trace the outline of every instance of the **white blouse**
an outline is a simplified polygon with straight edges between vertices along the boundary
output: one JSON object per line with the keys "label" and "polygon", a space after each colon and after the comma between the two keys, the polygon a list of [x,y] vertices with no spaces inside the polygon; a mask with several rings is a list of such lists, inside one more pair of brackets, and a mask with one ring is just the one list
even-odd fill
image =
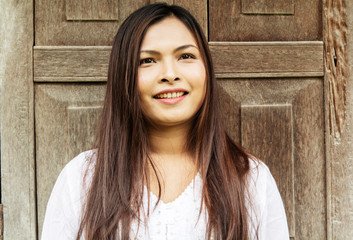
{"label": "white blouse", "polygon": [[[146,186],[143,197],[143,210],[147,214],[148,194],[150,194],[150,215],[146,223],[141,223],[139,227],[136,221],[132,223],[130,235],[132,239],[146,240],[150,239],[181,240],[200,240],[205,239],[206,233],[207,213],[204,207],[199,218],[199,213],[201,204],[202,180],[198,173],[194,179],[179,197],[170,203],[165,203],[161,200],[155,209],[155,205],[159,198],[152,193],[148,193]],[[83,184],[83,177],[88,166],[88,160],[93,151],[87,151],[77,156],[66,165],[59,176],[52,191],[47,207],[42,232],[42,240],[71,240],[75,239],[80,225],[82,206],[87,188],[94,169],[89,169],[87,178],[88,183]],[[280,240],[289,239],[286,217],[282,201],[275,182],[269,170],[265,164],[260,162],[251,161],[250,184],[250,192],[252,199],[251,223],[249,223],[250,230],[258,227],[259,240]]]}

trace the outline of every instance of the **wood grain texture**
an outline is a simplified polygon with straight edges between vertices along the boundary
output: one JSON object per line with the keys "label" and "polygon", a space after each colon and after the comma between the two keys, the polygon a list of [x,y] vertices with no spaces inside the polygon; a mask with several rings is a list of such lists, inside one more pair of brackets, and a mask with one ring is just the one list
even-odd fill
{"label": "wood grain texture", "polygon": [[92,81],[106,81],[108,68],[108,65],[111,47],[35,47],[34,52],[34,81],[41,82],[69,82]]}
{"label": "wood grain texture", "polygon": [[303,76],[323,76],[323,46],[322,42],[267,42],[237,43],[211,42],[210,47],[215,64],[215,70],[216,74],[226,75],[228,77],[251,77],[247,75],[253,74],[257,77]]}
{"label": "wood grain texture", "polygon": [[[325,20],[331,22],[329,26],[325,25],[325,36],[329,37],[327,57],[328,61],[326,66],[329,70],[326,74],[326,82],[327,86],[325,91],[327,104],[327,117],[331,122],[332,113],[342,117],[344,113],[344,121],[340,121],[341,127],[341,132],[339,138],[332,134],[331,124],[327,123],[327,155],[329,160],[327,164],[328,174],[327,180],[328,192],[328,210],[330,211],[328,215],[328,235],[331,239],[350,240],[353,235],[353,186],[352,182],[353,176],[353,166],[352,162],[353,150],[353,51],[353,1],[334,1],[326,0],[324,4]],[[336,52],[336,61],[334,61],[332,53],[334,49]],[[331,104],[331,100],[338,101],[336,107]],[[336,92],[335,98],[332,98],[332,89]]]}
{"label": "wood grain texture", "polygon": [[104,98],[105,88],[105,84],[85,84],[81,85],[71,84],[53,84],[47,85],[40,84],[35,86],[35,106],[36,110],[35,114],[36,122],[36,151],[37,193],[38,229],[41,232],[46,205],[55,182],[58,175],[67,162],[77,155],[78,153],[92,148],[92,142],[95,132],[95,127],[100,112],[100,108]]}
{"label": "wood grain texture", "polygon": [[189,0],[174,0],[173,3],[174,4],[181,6],[187,9],[196,19],[200,25],[207,39],[208,37],[208,1],[206,0],[191,1]]}
{"label": "wood grain texture", "polygon": [[65,3],[66,3],[65,7],[66,11],[66,20],[92,20],[97,21],[118,20],[119,18],[118,13],[118,8],[119,0],[66,0]]}
{"label": "wood grain texture", "polygon": [[[260,77],[274,77],[323,76],[323,47],[322,42],[301,42],[297,43],[293,42],[283,43],[274,42],[264,43],[223,43],[211,42],[210,47],[214,59],[216,75],[221,78]],[[106,81],[107,75],[107,69],[111,47],[34,47],[34,81],[39,82],[64,82],[97,81]]]}
{"label": "wood grain texture", "polygon": [[70,106],[66,108],[67,113],[67,126],[68,130],[67,135],[67,143],[68,143],[66,152],[68,156],[75,156],[84,150],[90,148],[92,143],[94,142],[95,132],[97,125],[97,121],[99,117],[102,107],[100,106]]}
{"label": "wood grain texture", "polygon": [[[202,28],[205,35],[207,38],[208,34],[207,18],[208,12],[208,5],[207,0],[189,1],[191,0],[167,0],[165,1],[161,1],[168,4],[173,5],[171,4],[177,5],[183,7],[189,11],[196,19]],[[157,3],[162,2],[158,0],[150,0],[150,3]]]}
{"label": "wood grain texture", "polygon": [[[65,45],[82,46],[93,45],[91,46],[107,45],[111,45],[121,20],[117,21],[67,21],[66,19],[65,0],[59,0],[53,1],[51,0],[39,0],[35,2],[35,45],[48,45],[61,46]],[[130,9],[124,9],[127,11]],[[119,15],[121,17],[120,12]]]}
{"label": "wood grain texture", "polygon": [[33,95],[33,73],[32,48],[34,40],[33,35],[34,28],[33,23],[33,1],[0,1],[0,45],[1,59],[0,61],[1,115],[1,198],[3,207],[4,233],[3,238],[7,240],[36,240],[36,235],[35,179],[34,142]]}
{"label": "wood grain texture", "polygon": [[[157,1],[141,0],[106,0],[102,1],[94,0],[82,0],[78,1],[70,0],[66,1],[62,0],[50,1],[52,0],[39,0],[35,2],[35,46],[107,46],[111,45],[114,37],[119,27],[125,18],[135,10],[151,2],[152,3]],[[180,1],[169,1],[169,3],[173,3],[184,7],[190,11],[199,22],[205,32],[207,33],[207,0],[194,1],[182,0]],[[98,20],[110,20],[108,18],[112,18],[115,20],[118,15],[117,21],[97,21]],[[95,20],[93,21],[70,21],[72,20]]]}
{"label": "wood grain texture", "polygon": [[340,142],[340,137],[346,116],[345,112],[346,100],[346,87],[348,75],[347,57],[346,52],[348,30],[346,20],[346,8],[343,0],[326,0],[325,7],[325,27],[326,29],[324,37],[325,47],[325,75],[328,81],[329,103],[329,115],[330,133],[336,139],[334,140]]}
{"label": "wood grain texture", "polygon": [[234,142],[240,145],[241,144],[241,140],[240,135],[241,137],[240,126],[241,128],[240,121],[240,117],[241,103],[237,101],[234,100],[223,88],[219,86],[219,93],[218,91],[219,96],[220,106],[219,106],[224,125],[226,127],[228,135],[231,137]]}
{"label": "wood grain texture", "polygon": [[212,41],[309,41],[322,40],[322,0],[295,0],[294,9],[294,15],[264,15],[242,14],[242,1],[222,0],[209,0],[209,40]]}
{"label": "wood grain texture", "polygon": [[[294,194],[293,206],[288,200],[284,201],[287,214],[290,236],[296,239],[326,239],[326,213],[325,164],[323,103],[323,82],[321,78],[295,78],[287,79],[278,78],[274,79],[219,79],[219,83],[225,93],[242,107],[241,114],[247,105],[256,107],[244,114],[260,114],[262,119],[257,119],[258,126],[254,129],[250,129],[255,123],[245,123],[241,115],[232,118],[240,118],[236,122],[242,123],[241,130],[247,129],[257,133],[249,136],[242,136],[246,134],[241,131],[241,139],[257,138],[250,140],[246,140],[247,144],[246,149],[251,153],[255,153],[257,157],[266,161],[271,154],[277,154],[276,158],[271,158],[268,164],[276,179],[284,199],[290,199],[290,191]],[[292,168],[288,165],[279,171],[276,165],[289,164],[290,160],[284,162],[278,162],[289,158],[290,150],[279,148],[278,143],[282,146],[289,143],[288,135],[290,130],[289,123],[290,109],[291,107],[292,141]],[[262,148],[257,144],[262,142],[264,137],[271,142],[271,138],[276,139],[274,145],[266,142],[267,146]],[[291,185],[290,181],[294,182],[292,188],[283,190],[281,184],[286,183]],[[288,133],[273,133],[278,128]],[[257,131],[261,126],[267,127]]]}
{"label": "wood grain texture", "polygon": [[287,220],[289,223],[289,228],[292,236],[295,236],[294,180],[293,138],[293,130],[292,107],[290,104],[273,104],[269,105],[241,105],[241,142],[244,147],[251,150],[255,156],[261,156],[261,160],[265,162],[271,170],[272,175],[277,181],[277,185],[286,208]]}
{"label": "wood grain texture", "polygon": [[[295,192],[300,192],[301,194],[296,195],[296,216],[301,216],[296,218],[296,226],[302,224],[301,218],[306,218],[306,226],[296,227],[296,233],[300,236],[313,236],[308,239],[326,239],[326,206],[325,174],[325,164],[324,145],[323,141],[324,133],[323,106],[318,107],[317,103],[322,104],[323,98],[323,94],[322,83],[313,83],[299,91],[293,102],[293,112],[303,117],[294,119],[294,142],[296,142],[295,161],[295,169],[296,173],[295,180]],[[322,216],[318,220],[316,216]]]}
{"label": "wood grain texture", "polygon": [[242,8],[241,9],[243,14],[264,14],[283,15],[293,15],[294,13],[294,0],[259,0],[255,1],[251,0],[241,0],[242,4]]}

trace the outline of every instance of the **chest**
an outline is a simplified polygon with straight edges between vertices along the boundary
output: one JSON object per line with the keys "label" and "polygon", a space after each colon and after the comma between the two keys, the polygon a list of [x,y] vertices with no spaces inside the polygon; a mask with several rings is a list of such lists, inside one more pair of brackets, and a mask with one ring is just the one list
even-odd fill
{"label": "chest", "polygon": [[[200,214],[201,204],[202,182],[199,176],[197,174],[196,177],[174,201],[166,203],[161,199],[156,207],[156,204],[158,200],[157,196],[150,192],[145,188],[143,199],[143,208],[141,214],[143,214],[147,217],[141,217],[143,220],[139,225],[137,221],[132,223],[131,236],[134,236],[134,239],[166,239],[170,240],[177,239],[188,239],[192,240],[205,239],[206,234],[207,216],[207,212],[203,208]],[[148,202],[148,196],[150,197]]]}

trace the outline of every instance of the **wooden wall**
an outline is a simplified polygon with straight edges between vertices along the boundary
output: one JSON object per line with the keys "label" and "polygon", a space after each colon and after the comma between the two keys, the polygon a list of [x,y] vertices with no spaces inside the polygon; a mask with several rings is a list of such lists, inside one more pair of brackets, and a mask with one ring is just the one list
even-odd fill
{"label": "wooden wall", "polygon": [[34,37],[33,12],[34,10],[32,1],[0,1],[0,32],[0,57],[1,61],[0,68],[1,90],[1,180],[2,201],[3,207],[4,239],[36,239],[36,210],[34,144],[33,75],[33,51]]}
{"label": "wooden wall", "polygon": [[[353,234],[353,185],[350,180],[353,176],[351,164],[353,148],[352,122],[353,117],[352,98],[353,90],[351,82],[352,75],[353,35],[349,30],[353,28],[353,3],[346,0],[287,0],[189,1],[176,1],[197,16],[209,38],[220,88],[224,119],[232,137],[268,164],[279,186],[286,208],[291,237],[295,239],[349,239]],[[89,148],[103,97],[108,55],[112,38],[120,23],[130,12],[149,1],[105,1],[39,0],[23,3],[11,1],[0,1],[1,16],[0,59],[1,99],[1,158],[2,198],[4,217],[4,239],[38,239],[47,200],[55,180],[63,165],[80,151]]]}

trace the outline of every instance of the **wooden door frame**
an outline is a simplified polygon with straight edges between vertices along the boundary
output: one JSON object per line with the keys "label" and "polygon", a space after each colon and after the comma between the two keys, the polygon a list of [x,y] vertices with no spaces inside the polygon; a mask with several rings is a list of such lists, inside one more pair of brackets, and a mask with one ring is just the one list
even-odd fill
{"label": "wooden door frame", "polygon": [[353,129],[352,125],[353,119],[353,69],[352,65],[353,49],[353,5],[352,1],[344,0],[323,0],[323,21],[324,65],[325,70],[324,79],[325,105],[325,130],[326,134],[325,139],[326,161],[326,185],[327,213],[326,217],[327,227],[327,239],[350,239],[353,234],[352,221],[353,223],[353,206],[352,202],[353,190],[352,184],[353,172],[351,159],[353,152]]}
{"label": "wooden door frame", "polygon": [[[0,65],[1,99],[1,183],[4,229],[4,239],[16,239],[20,240],[37,239],[35,175],[34,132],[33,75],[34,15],[33,1],[18,2],[13,0],[0,2],[2,13],[0,17],[1,29],[0,47],[1,53]],[[342,239],[348,237],[352,230],[349,223],[352,219],[351,215],[342,213],[352,211],[349,199],[353,193],[349,187],[353,173],[338,174],[342,165],[347,167],[351,164],[347,154],[340,153],[340,149],[347,148],[352,151],[352,144],[345,142],[337,145],[329,127],[330,94],[329,87],[333,80],[329,76],[326,68],[324,83],[325,99],[326,157],[327,173],[326,186],[327,208],[327,239]],[[343,3],[346,12],[348,29],[352,29],[353,17],[348,17],[353,15],[353,3],[343,0],[338,0]],[[324,36],[330,34],[326,22],[328,15],[326,5],[332,3],[332,0],[323,0]],[[348,41],[353,38],[351,32],[348,36],[347,54],[353,55],[353,43]],[[332,183],[337,182],[346,183],[347,191],[340,191],[341,187]],[[348,84],[346,92],[352,100],[353,88]],[[343,135],[351,131],[353,127],[345,125]],[[353,113],[353,109],[346,109],[346,115],[350,117]],[[349,71],[346,76],[348,81],[353,80]],[[328,47],[328,43],[324,37],[324,45]],[[335,202],[331,199],[339,199],[340,203]],[[337,221],[346,223],[340,225]],[[342,136],[342,140],[348,138]],[[326,58],[325,67],[328,62]],[[341,166],[337,165],[338,161]]]}
{"label": "wooden door frame", "polygon": [[37,239],[36,227],[35,168],[34,145],[34,125],[33,92],[33,61],[34,29],[33,20],[34,14],[33,1],[11,1],[1,1],[0,6],[1,12],[0,16],[1,28],[1,57],[0,76],[2,80],[1,91],[1,184],[3,211],[4,232],[3,239],[31,240]]}

